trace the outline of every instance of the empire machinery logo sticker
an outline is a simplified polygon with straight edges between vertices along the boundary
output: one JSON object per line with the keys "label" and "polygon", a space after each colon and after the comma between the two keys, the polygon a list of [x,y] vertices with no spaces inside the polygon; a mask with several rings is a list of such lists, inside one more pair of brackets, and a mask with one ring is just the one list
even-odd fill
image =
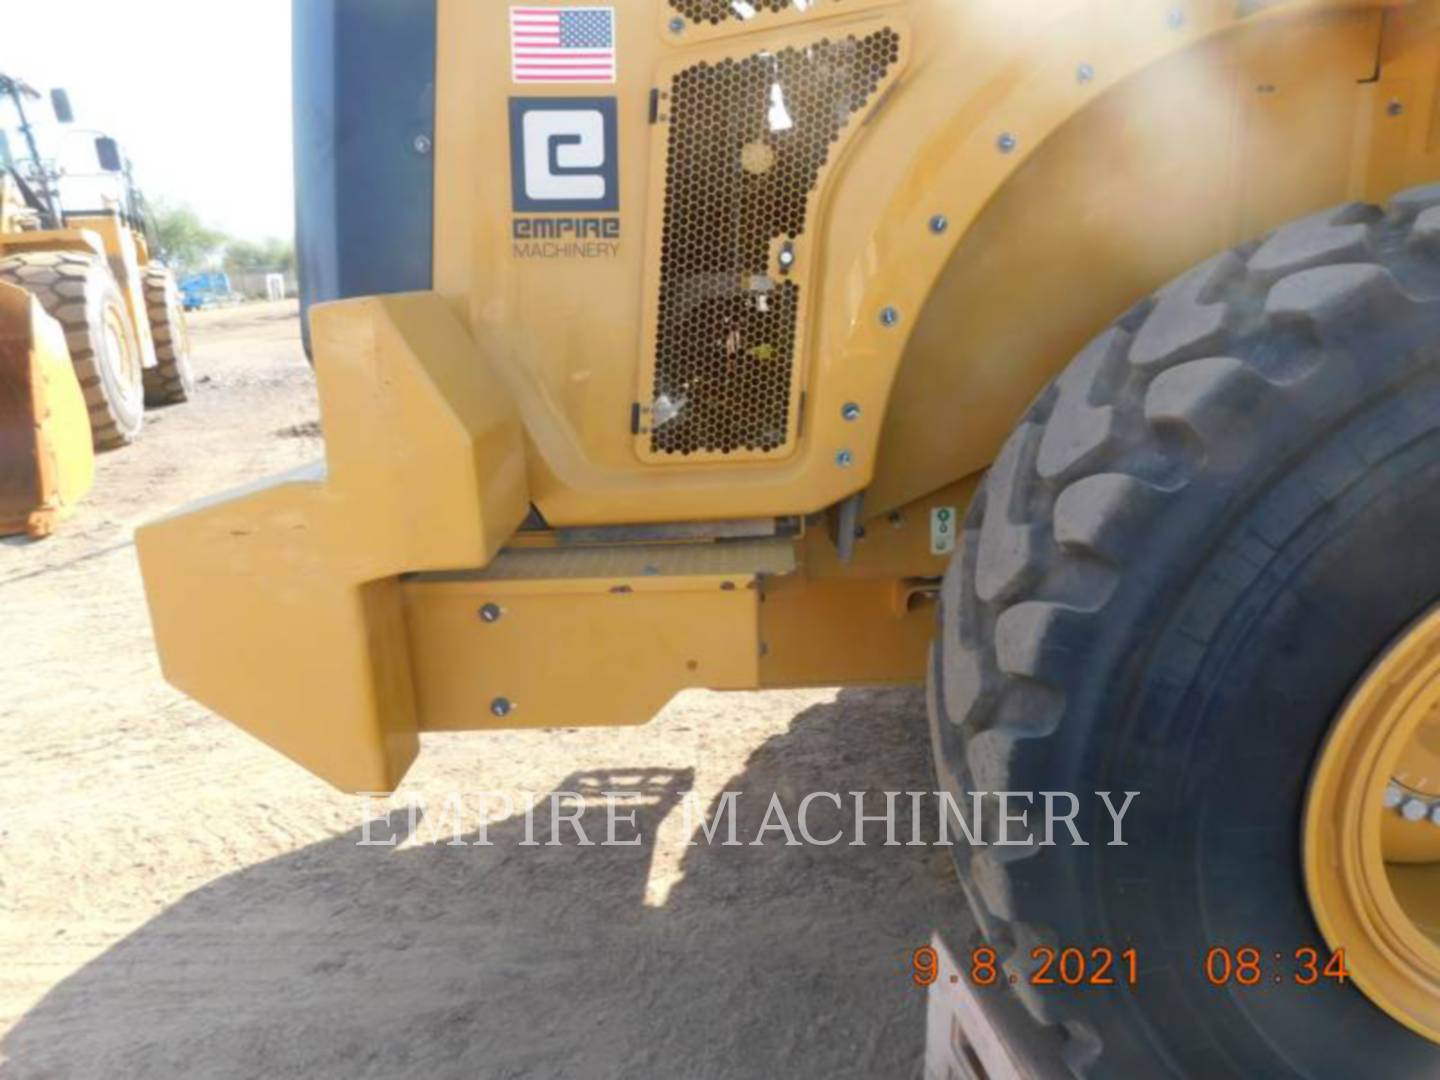
{"label": "empire machinery logo sticker", "polygon": [[[516,258],[609,258],[618,255],[620,237],[617,109],[615,97],[512,97],[509,101],[512,191],[512,246]],[[514,8],[510,9],[512,79],[516,83],[568,86],[615,83],[616,74],[615,12],[613,8]]]}

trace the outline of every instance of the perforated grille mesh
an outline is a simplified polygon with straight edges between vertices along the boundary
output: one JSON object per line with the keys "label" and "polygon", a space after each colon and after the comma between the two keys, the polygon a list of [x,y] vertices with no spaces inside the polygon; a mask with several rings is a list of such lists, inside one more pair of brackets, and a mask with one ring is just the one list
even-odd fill
{"label": "perforated grille mesh", "polygon": [[795,6],[793,0],[746,0],[745,4],[737,10],[736,0],[670,0],[670,7],[693,22],[704,22],[715,26],[728,19],[753,17],[752,13],[767,12],[778,13]]}
{"label": "perforated grille mesh", "polygon": [[787,444],[800,289],[779,264],[784,245],[805,232],[808,199],[842,129],[874,94],[899,55],[899,35],[885,28],[860,39],[853,36],[741,59],[699,64],[679,72],[672,84],[654,379],[650,415],[650,448],[661,454],[771,452]]}

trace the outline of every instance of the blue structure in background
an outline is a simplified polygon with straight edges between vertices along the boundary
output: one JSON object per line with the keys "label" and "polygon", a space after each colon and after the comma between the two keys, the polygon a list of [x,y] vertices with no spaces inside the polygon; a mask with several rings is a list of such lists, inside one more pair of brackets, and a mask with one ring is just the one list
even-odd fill
{"label": "blue structure in background", "polygon": [[219,271],[190,275],[178,282],[185,311],[197,310],[213,304],[229,301],[233,295],[230,279],[227,274]]}

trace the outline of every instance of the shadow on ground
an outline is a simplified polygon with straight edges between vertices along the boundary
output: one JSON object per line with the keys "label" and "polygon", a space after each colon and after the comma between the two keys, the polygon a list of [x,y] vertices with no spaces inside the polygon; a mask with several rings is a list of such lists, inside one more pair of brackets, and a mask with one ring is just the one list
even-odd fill
{"label": "shadow on ground", "polygon": [[[643,905],[652,847],[523,847],[524,821],[514,817],[490,827],[491,847],[359,847],[359,830],[221,878],[189,895],[55,988],[0,1042],[6,1077],[575,1077],[917,1077],[923,1056],[924,997],[908,980],[908,954],[939,926],[964,936],[963,903],[944,848],[880,846],[884,827],[872,827],[866,847],[785,848],[776,833],[765,847],[694,846],[686,851],[683,876],[660,907]],[[756,835],[773,791],[792,813],[805,791],[931,789],[922,697],[910,691],[851,691],[798,715],[787,732],[762,745],[733,780],[741,839]],[[691,774],[677,761],[674,769],[573,775],[560,790],[643,789],[635,820],[646,838],[679,806]],[[829,836],[842,819],[830,803],[819,801],[810,816],[815,836]],[[535,812],[536,838],[549,836],[548,814]]]}

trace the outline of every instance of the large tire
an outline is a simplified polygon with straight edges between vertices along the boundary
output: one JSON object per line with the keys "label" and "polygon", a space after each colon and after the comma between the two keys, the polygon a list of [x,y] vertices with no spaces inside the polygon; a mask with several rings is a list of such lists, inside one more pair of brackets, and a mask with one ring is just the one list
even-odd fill
{"label": "large tire", "polygon": [[71,359],[87,403],[95,449],[113,449],[130,443],[142,428],[144,412],[143,379],[139,348],[122,294],[106,261],[95,256],[69,250],[16,254],[0,260],[0,278],[28,290],[64,328]]}
{"label": "large tire", "polygon": [[[1136,308],[1091,344],[1037,400],[999,456],[969,514],[961,548],[944,584],[930,690],[932,733],[940,779],[965,808],[969,792],[1074,792],[1081,796],[1080,847],[1060,825],[1053,846],[1033,845],[1038,820],[1005,837],[1017,846],[956,847],[959,872],[982,928],[1017,978],[1015,992],[1032,1015],[1063,1038],[1072,1072],[1082,1076],[1315,1077],[1440,1075],[1440,1047],[1394,1022],[1351,984],[1293,985],[1294,950],[1310,945],[1329,955],[1311,915],[1301,870],[1301,824],[1311,765],[1351,688],[1399,632],[1440,600],[1440,185],[1401,194],[1386,211],[1356,203],[1300,222],[1200,266]],[[1139,950],[1139,984],[1134,990],[1028,986],[1038,944]],[[1209,948],[1256,946],[1266,958],[1264,985],[1252,990],[1210,986],[1202,964]],[[1111,818],[1093,792],[1141,792],[1124,821],[1124,847],[1110,846]],[[997,800],[987,796],[971,828],[998,839]]]}
{"label": "large tire", "polygon": [[168,268],[152,265],[145,270],[143,284],[148,316],[158,366],[144,371],[145,402],[150,406],[184,403],[194,395],[195,382],[190,357],[190,343],[179,291],[173,275]]}

